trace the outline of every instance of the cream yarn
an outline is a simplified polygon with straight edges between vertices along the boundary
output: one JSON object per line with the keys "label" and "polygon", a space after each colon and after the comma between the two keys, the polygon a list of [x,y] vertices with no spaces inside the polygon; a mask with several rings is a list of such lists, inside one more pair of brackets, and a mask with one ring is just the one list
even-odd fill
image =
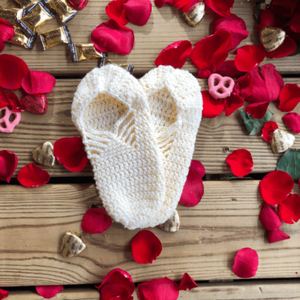
{"label": "cream yarn", "polygon": [[164,172],[161,158],[153,130],[147,97],[143,89],[135,78],[123,69],[114,65],[108,65],[93,70],[85,76],[79,85],[75,94],[72,106],[72,120],[82,136],[86,151],[92,165],[97,188],[105,208],[110,216],[116,221],[121,223],[129,229],[142,228],[158,225],[152,221],[161,209],[165,198],[165,183]]}

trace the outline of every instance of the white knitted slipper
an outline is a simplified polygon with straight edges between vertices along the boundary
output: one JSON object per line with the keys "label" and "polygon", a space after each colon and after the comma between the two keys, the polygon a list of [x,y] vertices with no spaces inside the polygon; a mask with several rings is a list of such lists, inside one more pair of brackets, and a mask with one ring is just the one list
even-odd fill
{"label": "white knitted slipper", "polygon": [[108,214],[116,221],[121,223],[129,229],[144,228],[157,214],[161,208],[165,197],[165,186],[164,171],[157,144],[155,140],[147,98],[137,79],[120,67],[111,64],[100,68],[96,68],[86,75],[79,85],[75,94],[72,106],[72,120],[82,136],[86,151],[93,167],[94,176],[99,195]]}
{"label": "white knitted slipper", "polygon": [[154,126],[155,133],[160,152],[163,162],[166,181],[166,196],[162,208],[156,216],[148,225],[153,226],[163,223],[169,218],[176,208],[180,198],[186,179],[193,154],[196,137],[200,123],[202,114],[202,97],[199,84],[195,77],[188,72],[168,66],[161,66],[152,70],[139,80],[146,92],[151,113],[152,122]]}

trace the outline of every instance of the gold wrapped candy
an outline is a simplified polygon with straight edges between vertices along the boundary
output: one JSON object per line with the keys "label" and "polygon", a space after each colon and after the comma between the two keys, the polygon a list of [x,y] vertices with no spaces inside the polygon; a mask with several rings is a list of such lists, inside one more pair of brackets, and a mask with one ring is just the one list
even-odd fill
{"label": "gold wrapped candy", "polygon": [[180,220],[179,215],[177,211],[178,210],[175,210],[169,219],[164,223],[159,225],[159,227],[163,230],[168,232],[172,232],[173,233],[178,231],[180,226]]}
{"label": "gold wrapped candy", "polygon": [[23,11],[23,9],[17,8],[3,8],[1,5],[0,8],[0,18],[9,22],[12,24],[15,24],[18,19],[19,21],[22,17]]}
{"label": "gold wrapped candy", "polygon": [[46,5],[53,11],[57,13],[63,23],[66,23],[75,17],[78,12],[78,11],[73,8],[68,2],[67,0],[44,0]]}
{"label": "gold wrapped candy", "polygon": [[35,44],[37,37],[37,36],[35,33],[33,36],[29,37],[27,37],[21,29],[17,27],[15,27],[14,36],[12,39],[6,41],[6,42],[22,46],[27,49],[31,50]]}
{"label": "gold wrapped candy", "polygon": [[187,12],[183,12],[183,16],[185,20],[190,26],[194,27],[198,25],[201,22],[205,15],[205,6],[204,2],[200,1],[199,1],[191,7],[189,9]]}
{"label": "gold wrapped candy", "polygon": [[77,234],[78,233],[71,231],[69,231],[64,234],[60,251],[61,255],[65,257],[73,257],[79,255],[86,247],[86,245],[81,236]]}
{"label": "gold wrapped candy", "polygon": [[82,44],[77,43],[75,44],[73,43],[69,44],[72,60],[74,62],[85,60],[95,59],[103,57],[103,54],[96,51],[96,50],[93,44],[92,43]]}
{"label": "gold wrapped candy", "polygon": [[63,26],[58,28],[44,32],[40,34],[40,39],[42,44],[43,50],[46,50],[56,45],[63,43],[67,44],[71,43],[71,37],[70,32],[67,26]]}
{"label": "gold wrapped candy", "polygon": [[271,147],[274,153],[282,153],[288,150],[293,144],[295,140],[295,136],[279,129],[275,129],[277,130],[274,130],[272,139],[271,143]]}
{"label": "gold wrapped candy", "polygon": [[41,0],[15,0],[20,6],[24,8],[32,5],[40,1]]}
{"label": "gold wrapped candy", "polygon": [[34,161],[37,163],[42,165],[51,167],[55,165],[55,157],[53,153],[53,146],[51,142],[45,142],[39,147],[32,151],[32,156]]}
{"label": "gold wrapped candy", "polygon": [[285,39],[286,33],[280,28],[268,27],[266,27],[262,29],[260,33],[260,38],[261,42],[268,53],[269,52],[274,51],[282,45]]}

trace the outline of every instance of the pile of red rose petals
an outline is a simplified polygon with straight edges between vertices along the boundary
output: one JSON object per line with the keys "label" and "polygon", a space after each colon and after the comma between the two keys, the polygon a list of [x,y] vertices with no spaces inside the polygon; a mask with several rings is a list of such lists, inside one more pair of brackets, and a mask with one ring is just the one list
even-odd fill
{"label": "pile of red rose petals", "polygon": [[257,252],[254,250],[250,248],[243,248],[238,251],[234,259],[234,263],[232,269],[235,275],[241,278],[250,278],[255,276],[257,271],[259,262],[259,258]]}
{"label": "pile of red rose petals", "polygon": [[63,290],[63,286],[61,285],[55,285],[53,286],[36,286],[36,290],[39,295],[46,299],[48,299],[52,298],[57,294]]}
{"label": "pile of red rose petals", "polygon": [[244,149],[238,149],[233,151],[227,156],[226,161],[230,167],[233,174],[238,177],[243,177],[246,175],[251,173],[253,169],[253,161],[251,153],[248,150]]}

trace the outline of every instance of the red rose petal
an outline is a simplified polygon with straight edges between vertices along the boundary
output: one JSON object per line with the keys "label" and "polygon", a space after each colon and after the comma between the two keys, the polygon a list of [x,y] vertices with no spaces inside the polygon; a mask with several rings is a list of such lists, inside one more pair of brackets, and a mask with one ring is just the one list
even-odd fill
{"label": "red rose petal", "polygon": [[273,133],[275,129],[279,128],[278,127],[277,123],[273,121],[269,121],[265,123],[263,128],[262,129],[262,137],[266,142],[271,143],[273,137]]}
{"label": "red rose petal", "polygon": [[[194,44],[194,47],[191,53],[190,58],[193,63],[197,67],[203,72],[205,72],[205,76],[212,74],[218,66],[219,66],[223,63],[228,56],[228,52],[232,45],[232,37],[230,33],[226,31],[221,29],[216,32],[212,35],[206,37]],[[204,75],[204,74],[198,73],[198,75]]]}
{"label": "red rose petal", "polygon": [[173,0],[174,4],[175,7],[183,12],[187,12],[190,6],[192,0]]}
{"label": "red rose petal", "polygon": [[36,286],[36,290],[38,294],[44,298],[49,299],[53,297],[58,293],[63,290],[63,286],[61,285],[57,285],[55,286]]}
{"label": "red rose petal", "polygon": [[290,236],[285,233],[279,229],[275,230],[272,230],[268,232],[268,242],[271,243],[272,243],[288,239],[290,239]]}
{"label": "red rose petal", "polygon": [[296,194],[290,194],[288,197],[279,204],[278,213],[278,214],[282,221],[289,224],[293,224],[293,222],[297,222],[300,218],[300,196]]}
{"label": "red rose petal", "polygon": [[109,229],[112,224],[112,220],[110,216],[109,216],[104,208],[92,208],[87,211],[83,217],[83,219],[81,225],[82,230],[88,233],[94,233],[92,234],[101,233]]}
{"label": "red rose petal", "polygon": [[247,73],[243,76],[242,76],[235,81],[235,85],[233,90],[233,94],[234,93],[240,96],[244,99],[245,99],[249,98],[252,94],[252,76]]}
{"label": "red rose petal", "polygon": [[288,27],[292,32],[296,33],[300,33],[300,25],[299,20],[300,16],[300,12],[296,13],[294,13],[292,18],[290,19],[288,23],[285,24],[285,27]]}
{"label": "red rose petal", "polygon": [[26,96],[22,98],[21,103],[22,107],[26,110],[32,113],[40,115],[46,113],[48,109],[48,97],[44,94],[36,94],[34,95],[26,95]]}
{"label": "red rose petal", "polygon": [[202,178],[205,174],[205,169],[201,162],[192,159],[191,163],[187,177],[187,179],[183,188],[182,194],[180,200],[178,204],[181,205],[188,207],[192,207],[198,204],[201,200],[204,193],[204,186],[202,180]]}
{"label": "red rose petal", "polygon": [[262,197],[265,202],[269,204],[274,205],[278,204],[284,200],[291,192],[293,188],[294,183],[292,178],[287,172],[276,170],[269,173],[260,181],[259,185],[259,189]]}
{"label": "red rose petal", "polygon": [[172,66],[175,68],[179,68],[181,69],[185,63],[192,50],[192,45],[189,41],[185,40],[181,40],[183,41],[178,41],[168,46],[164,49],[161,52],[155,61],[156,66],[163,65],[167,66],[168,65]]}
{"label": "red rose petal", "polygon": [[124,26],[119,24],[115,20],[110,20],[105,23],[102,23],[97,27],[93,31],[91,35],[91,40],[95,47],[98,52],[114,52],[118,54],[125,55],[129,54],[132,51],[134,43],[134,35],[132,30]]}
{"label": "red rose petal", "polygon": [[284,41],[282,45],[278,48],[275,50],[268,53],[266,53],[266,57],[271,58],[269,59],[276,58],[280,58],[285,57],[295,52],[297,48],[297,45],[295,41],[288,36],[286,36]]}
{"label": "red rose petal", "polygon": [[100,299],[103,300],[114,300],[112,299],[119,300],[131,300],[133,299],[129,293],[128,289],[124,286],[119,284],[107,284],[103,286],[100,293]]}
{"label": "red rose petal", "polygon": [[213,10],[213,11],[222,16],[225,17],[229,16],[232,8],[233,8],[234,0],[224,0],[220,1],[212,0],[204,0],[205,5]]}
{"label": "red rose petal", "polygon": [[54,87],[56,82],[55,77],[48,73],[39,71],[28,71],[24,76],[21,83],[22,87],[25,91],[26,93],[31,94],[39,94],[50,93]]}
{"label": "red rose petal", "polygon": [[234,60],[229,60],[224,62],[220,65],[220,66],[216,68],[215,73],[217,73],[221,75],[221,76],[238,77],[242,76],[245,73],[236,69],[236,67],[234,63]]}
{"label": "red rose petal", "polygon": [[233,271],[235,275],[241,278],[250,278],[255,276],[256,274],[257,268],[258,270],[259,259],[258,255],[256,251],[250,248],[244,248],[240,250],[239,250],[234,258]]}
{"label": "red rose petal", "polygon": [[21,59],[13,55],[5,54],[1,55],[0,56],[0,86],[5,89],[19,89],[21,86],[21,82],[23,77],[29,70],[27,64]]}
{"label": "red rose petal", "polygon": [[205,118],[213,118],[219,115],[223,112],[224,108],[224,101],[221,99],[215,99],[210,95],[209,91],[201,91],[203,99],[203,107],[202,116]]}
{"label": "red rose petal", "polygon": [[83,10],[87,5],[89,0],[68,0],[68,1],[71,5],[72,6],[77,10]]}
{"label": "red rose petal", "polygon": [[220,29],[223,29],[227,31],[232,35],[233,43],[232,47],[228,51],[235,49],[241,42],[243,40],[247,38],[249,34],[249,31],[247,31],[245,21],[234,14],[230,14],[228,17],[224,18],[218,18],[214,23],[214,27],[213,31],[215,32]]}
{"label": "red rose petal", "polygon": [[190,290],[194,288],[198,287],[197,283],[194,281],[188,273],[185,273],[182,278],[179,285],[178,289],[179,291],[182,290]]}
{"label": "red rose petal", "polygon": [[156,0],[154,1],[156,6],[160,8],[163,7],[164,4],[167,4],[171,6],[175,3],[174,2],[173,0]]}
{"label": "red rose petal", "polygon": [[3,88],[0,87],[0,108],[2,108],[7,106],[11,103],[10,102]]}
{"label": "red rose petal", "polygon": [[258,34],[260,34],[261,30],[265,27],[277,27],[281,28],[283,26],[283,22],[269,9],[265,9],[267,10],[261,10],[260,21],[260,23],[258,27]]}
{"label": "red rose petal", "polygon": [[300,101],[300,87],[296,84],[289,84],[289,83],[284,85],[284,86],[280,92],[279,97],[280,105],[279,103],[278,109],[284,112],[288,112],[294,109]]}
{"label": "red rose petal", "polygon": [[291,18],[294,11],[295,10],[298,3],[298,0],[273,0],[271,6],[272,11],[282,18]]}
{"label": "red rose petal", "polygon": [[138,285],[137,289],[137,293],[140,300],[176,300],[179,296],[178,286],[176,282],[166,277],[165,278],[157,279],[152,280]]}
{"label": "red rose petal", "polygon": [[140,26],[144,26],[148,21],[150,17],[152,10],[152,4],[150,0],[129,0],[125,2],[123,6],[126,12],[126,15],[129,21],[136,25]]}
{"label": "red rose petal", "polygon": [[9,103],[8,108],[16,112],[20,112],[24,111],[24,109],[18,97],[14,92],[11,92],[7,94],[8,100],[9,98]]}
{"label": "red rose petal", "polygon": [[60,164],[63,164],[65,168],[72,172],[79,172],[85,168],[88,162],[87,154],[84,149],[84,146],[80,137],[74,137],[72,138],[63,138],[55,142],[53,151],[55,156],[58,160]]}
{"label": "red rose petal", "polygon": [[230,115],[239,108],[243,106],[244,105],[244,101],[243,98],[238,95],[234,93],[233,92],[230,96],[224,99],[224,102],[225,116],[229,116]]}
{"label": "red rose petal", "polygon": [[160,254],[162,250],[162,245],[160,241],[156,236],[155,234],[148,230],[142,230],[136,234],[132,241],[131,248],[132,246],[132,252],[134,260],[138,263],[145,264],[152,263]]}
{"label": "red rose petal", "polygon": [[269,205],[263,205],[259,217],[260,221],[265,229],[268,230],[275,230],[279,228],[283,224],[278,216],[272,209]]}
{"label": "red rose petal", "polygon": [[120,24],[126,25],[129,21],[126,16],[126,12],[123,6],[123,4],[128,0],[114,0],[110,2],[109,2],[105,9],[107,16],[111,19],[116,21]]}
{"label": "red rose petal", "polygon": [[237,54],[235,58],[235,64],[237,69],[241,71],[246,72],[251,70],[257,66],[264,60],[266,53],[263,47],[262,46],[252,45],[248,45],[237,49]]}
{"label": "red rose petal", "polygon": [[296,113],[289,113],[282,117],[282,119],[284,122],[294,133],[299,134],[300,132],[300,115]]}
{"label": "red rose petal", "polygon": [[0,290],[0,300],[5,298],[8,297],[9,293],[8,291],[1,289]]}
{"label": "red rose petal", "polygon": [[252,117],[258,119],[262,119],[266,113],[269,105],[269,102],[263,102],[259,103],[254,103],[250,104],[245,107],[245,112],[252,115]]}
{"label": "red rose petal", "polygon": [[19,172],[17,176],[17,178],[20,184],[28,188],[32,188],[42,186],[49,182],[50,178],[50,177],[49,173],[33,163],[31,163],[22,168]]}
{"label": "red rose petal", "polygon": [[244,149],[238,149],[236,150],[235,150],[227,156],[226,161],[230,166],[231,167],[231,171],[235,176],[242,177],[252,172],[253,168],[253,161],[251,153],[248,150]]}
{"label": "red rose petal", "polygon": [[0,180],[9,183],[13,174],[16,169],[18,164],[18,160],[17,155],[12,152],[7,150],[3,150],[1,151],[0,152]]}
{"label": "red rose petal", "polygon": [[[11,23],[10,23],[6,21],[1,18],[0,19],[0,41],[3,42],[7,41],[8,40],[13,38],[14,34],[14,28]],[[4,49],[0,50],[0,52]]]}

